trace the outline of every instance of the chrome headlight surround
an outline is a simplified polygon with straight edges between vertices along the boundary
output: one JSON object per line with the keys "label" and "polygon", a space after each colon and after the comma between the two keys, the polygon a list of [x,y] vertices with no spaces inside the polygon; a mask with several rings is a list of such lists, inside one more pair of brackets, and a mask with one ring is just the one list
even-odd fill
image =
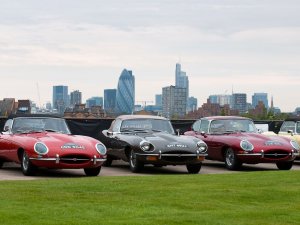
{"label": "chrome headlight surround", "polygon": [[197,147],[201,153],[206,153],[208,148],[206,144],[207,143],[205,143],[202,141],[198,141],[196,145],[197,145]]}
{"label": "chrome headlight surround", "polygon": [[96,149],[99,154],[104,155],[107,153],[107,150],[105,146],[103,146],[105,145],[101,143],[97,143],[95,146]]}
{"label": "chrome headlight surround", "polygon": [[42,155],[46,155],[49,151],[48,147],[43,143],[41,142],[36,142],[34,146],[34,150],[37,154]]}
{"label": "chrome headlight surround", "polygon": [[144,151],[146,152],[153,151],[153,149],[151,143],[150,143],[147,141],[144,140],[140,142],[140,148]]}
{"label": "chrome headlight surround", "polygon": [[247,140],[242,140],[240,143],[240,147],[245,151],[252,151],[254,148],[253,144],[251,143]]}
{"label": "chrome headlight surround", "polygon": [[300,150],[300,146],[299,145],[295,140],[291,140],[290,143],[293,148],[298,151]]}

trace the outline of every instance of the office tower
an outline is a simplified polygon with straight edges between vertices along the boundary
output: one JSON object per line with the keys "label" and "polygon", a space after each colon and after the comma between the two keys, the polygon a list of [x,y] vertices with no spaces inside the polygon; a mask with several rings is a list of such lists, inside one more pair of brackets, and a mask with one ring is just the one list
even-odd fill
{"label": "office tower", "polygon": [[65,110],[69,105],[68,87],[68,86],[59,85],[57,86],[53,86],[53,100],[52,104],[54,109],[56,109],[59,114],[63,114]]}
{"label": "office tower", "polygon": [[197,110],[198,106],[197,105],[197,98],[193,97],[189,97],[188,100],[188,112],[189,112]]}
{"label": "office tower", "polygon": [[116,105],[116,96],[117,90],[115,89],[105,89],[104,92],[104,110],[107,112],[113,113],[115,109]]}
{"label": "office tower", "polygon": [[247,95],[244,93],[236,93],[232,94],[232,107],[234,110],[238,110],[239,113],[242,114],[247,112]]}
{"label": "office tower", "polygon": [[177,87],[184,88],[188,89],[186,91],[187,95],[186,102],[187,108],[188,106],[188,104],[187,104],[189,96],[189,82],[188,77],[185,72],[181,70],[181,64],[177,63],[176,65],[175,74],[175,86]]}
{"label": "office tower", "polygon": [[82,102],[82,93],[78,90],[76,90],[70,93],[70,106],[73,107],[77,104],[81,104]]}
{"label": "office tower", "polygon": [[230,95],[210,95],[209,98],[210,103],[215,104],[219,104],[221,106],[227,105],[231,105],[232,100],[232,96]]}
{"label": "office tower", "polygon": [[91,108],[93,106],[103,106],[103,97],[92,97],[86,100],[86,108]]}
{"label": "office tower", "polygon": [[117,90],[116,99],[116,112],[120,114],[132,114],[134,110],[135,98],[135,78],[130,70],[124,69],[121,74],[119,78]]}
{"label": "office tower", "polygon": [[254,109],[257,105],[258,105],[259,101],[263,102],[264,105],[267,110],[269,106],[268,105],[268,94],[266,93],[254,93],[252,97],[252,105]]}
{"label": "office tower", "polygon": [[187,90],[188,89],[179,87],[173,86],[169,86],[162,88],[162,98],[163,116],[169,118],[180,118],[184,116],[185,116],[186,112],[187,104],[186,98],[187,94]]}
{"label": "office tower", "polygon": [[155,105],[158,106],[162,106],[162,95],[161,94],[157,94],[156,96],[155,94]]}

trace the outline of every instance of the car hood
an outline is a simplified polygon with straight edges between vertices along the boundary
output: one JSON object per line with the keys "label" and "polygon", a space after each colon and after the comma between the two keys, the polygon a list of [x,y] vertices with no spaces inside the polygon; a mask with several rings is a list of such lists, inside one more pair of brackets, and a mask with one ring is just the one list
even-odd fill
{"label": "car hood", "polygon": [[[239,142],[242,140],[247,140],[256,146],[286,146],[290,147],[290,141],[288,138],[277,136],[267,136],[262,134],[256,133],[245,133],[241,132],[243,133],[236,133],[230,134],[223,136],[223,137],[229,141],[233,139],[235,139],[239,141]],[[217,138],[217,136],[214,137]]]}
{"label": "car hood", "polygon": [[77,135],[72,135],[57,133],[44,132],[42,133],[38,133],[22,134],[22,135],[18,137],[20,143],[24,143],[23,144],[28,146],[33,145],[37,142],[41,142],[47,145],[48,148],[53,149],[88,149],[92,147],[94,149],[95,145],[97,142],[97,140],[89,137]]}
{"label": "car hood", "polygon": [[188,149],[193,150],[198,150],[196,143],[200,140],[195,138],[186,136],[178,136],[162,132],[156,132],[158,133],[154,133],[146,135],[141,135],[140,137],[145,140],[149,142],[155,146],[155,148],[163,149],[184,150]]}

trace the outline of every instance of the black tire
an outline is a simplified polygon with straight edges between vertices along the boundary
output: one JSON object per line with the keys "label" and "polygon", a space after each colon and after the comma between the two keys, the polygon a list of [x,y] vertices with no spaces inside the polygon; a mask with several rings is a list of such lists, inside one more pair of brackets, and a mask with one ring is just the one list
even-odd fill
{"label": "black tire", "polygon": [[141,172],[144,166],[144,163],[143,163],[137,159],[135,152],[132,150],[130,150],[129,161],[130,169],[133,173],[137,173]]}
{"label": "black tire", "polygon": [[101,166],[93,168],[84,168],[84,173],[85,171],[86,176],[98,176],[101,170]]}
{"label": "black tire", "polygon": [[26,152],[24,150],[22,154],[21,167],[22,171],[25,176],[30,176],[35,175],[37,168],[37,167],[33,165],[31,161],[30,161],[28,156]]}
{"label": "black tire", "polygon": [[1,160],[0,161],[0,170],[3,166],[4,162]]}
{"label": "black tire", "polygon": [[201,169],[202,165],[202,163],[198,163],[200,164],[187,164],[186,167],[188,171],[189,174],[198,174]]}
{"label": "black tire", "polygon": [[113,159],[111,157],[107,156],[107,158],[105,162],[103,164],[104,167],[111,167]]}
{"label": "black tire", "polygon": [[242,164],[238,159],[236,155],[232,149],[231,148],[227,148],[229,149],[226,149],[225,154],[225,165],[227,169],[232,170],[239,170],[241,168]]}
{"label": "black tire", "polygon": [[293,161],[285,161],[283,162],[277,162],[276,164],[278,169],[281,170],[289,170],[291,169],[293,165]]}

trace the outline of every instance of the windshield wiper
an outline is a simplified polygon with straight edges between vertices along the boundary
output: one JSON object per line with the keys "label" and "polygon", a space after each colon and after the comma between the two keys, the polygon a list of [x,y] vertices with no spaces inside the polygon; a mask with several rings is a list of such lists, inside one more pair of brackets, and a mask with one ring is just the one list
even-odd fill
{"label": "windshield wiper", "polygon": [[143,129],[122,129],[121,132],[128,132],[132,133],[141,132],[145,132],[146,133],[150,131]]}
{"label": "windshield wiper", "polygon": [[50,129],[49,129],[45,129],[45,131],[50,132],[57,132],[62,133],[56,130]]}
{"label": "windshield wiper", "polygon": [[245,130],[236,130],[236,132],[248,132]]}
{"label": "windshield wiper", "polygon": [[229,134],[239,132],[237,131],[231,130],[227,130],[222,133],[227,134]]}
{"label": "windshield wiper", "polygon": [[41,133],[45,131],[43,130],[17,130],[16,133],[26,134],[31,133]]}

